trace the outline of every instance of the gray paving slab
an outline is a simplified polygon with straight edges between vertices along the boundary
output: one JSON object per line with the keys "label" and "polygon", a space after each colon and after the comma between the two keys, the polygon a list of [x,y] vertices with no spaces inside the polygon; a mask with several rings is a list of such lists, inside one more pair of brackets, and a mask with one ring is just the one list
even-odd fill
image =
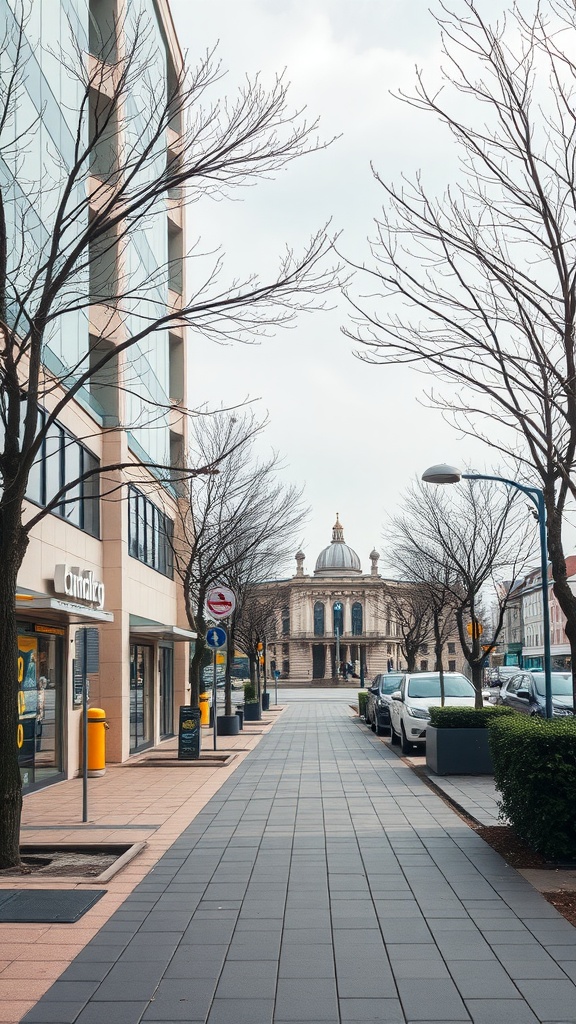
{"label": "gray paving slab", "polygon": [[[145,879],[26,1017],[25,1024],[339,1024],[368,1021],[396,1024],[560,1024],[576,1020],[576,931],[518,873],[508,867],[395,752],[360,729],[342,701],[294,702]],[[459,798],[493,813],[487,785],[462,777],[449,783]]]}

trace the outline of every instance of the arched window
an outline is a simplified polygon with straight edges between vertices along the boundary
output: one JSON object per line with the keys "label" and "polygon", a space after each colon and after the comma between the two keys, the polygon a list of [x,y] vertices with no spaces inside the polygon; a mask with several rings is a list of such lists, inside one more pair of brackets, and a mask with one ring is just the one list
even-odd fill
{"label": "arched window", "polygon": [[337,629],[340,636],[343,634],[343,606],[342,602],[338,601],[333,604],[333,620],[334,634],[336,634]]}
{"label": "arched window", "polygon": [[363,611],[361,603],[355,602],[352,606],[352,635],[357,636],[362,635],[363,629]]}
{"label": "arched window", "polygon": [[281,623],[282,635],[286,636],[290,634],[290,612],[288,607],[283,607],[281,614]]}
{"label": "arched window", "polygon": [[314,636],[324,636],[325,630],[325,608],[323,603],[318,601],[314,606]]}

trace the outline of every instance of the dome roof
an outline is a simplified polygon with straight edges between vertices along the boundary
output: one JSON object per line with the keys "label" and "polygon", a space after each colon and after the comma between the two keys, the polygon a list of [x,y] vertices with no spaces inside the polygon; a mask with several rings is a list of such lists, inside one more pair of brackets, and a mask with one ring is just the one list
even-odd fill
{"label": "dome roof", "polygon": [[344,542],[343,528],[337,514],[337,518],[333,528],[332,543],[321,552],[317,559],[314,576],[341,576],[361,574],[361,567],[360,560],[356,552]]}

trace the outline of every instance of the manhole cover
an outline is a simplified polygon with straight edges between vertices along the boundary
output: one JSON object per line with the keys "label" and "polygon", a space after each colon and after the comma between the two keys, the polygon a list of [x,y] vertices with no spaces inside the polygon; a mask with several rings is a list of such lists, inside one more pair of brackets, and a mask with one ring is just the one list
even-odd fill
{"label": "manhole cover", "polygon": [[3,892],[0,901],[0,923],[72,923],[80,919],[108,890],[35,890],[29,889],[12,892]]}

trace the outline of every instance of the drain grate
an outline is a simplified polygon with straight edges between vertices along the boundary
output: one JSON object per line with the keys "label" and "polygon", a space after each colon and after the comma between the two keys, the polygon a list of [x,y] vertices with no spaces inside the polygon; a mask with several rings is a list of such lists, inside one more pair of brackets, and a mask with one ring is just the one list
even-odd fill
{"label": "drain grate", "polygon": [[29,890],[7,891],[0,894],[0,923],[72,923],[80,919],[108,890],[67,890],[27,889]]}

